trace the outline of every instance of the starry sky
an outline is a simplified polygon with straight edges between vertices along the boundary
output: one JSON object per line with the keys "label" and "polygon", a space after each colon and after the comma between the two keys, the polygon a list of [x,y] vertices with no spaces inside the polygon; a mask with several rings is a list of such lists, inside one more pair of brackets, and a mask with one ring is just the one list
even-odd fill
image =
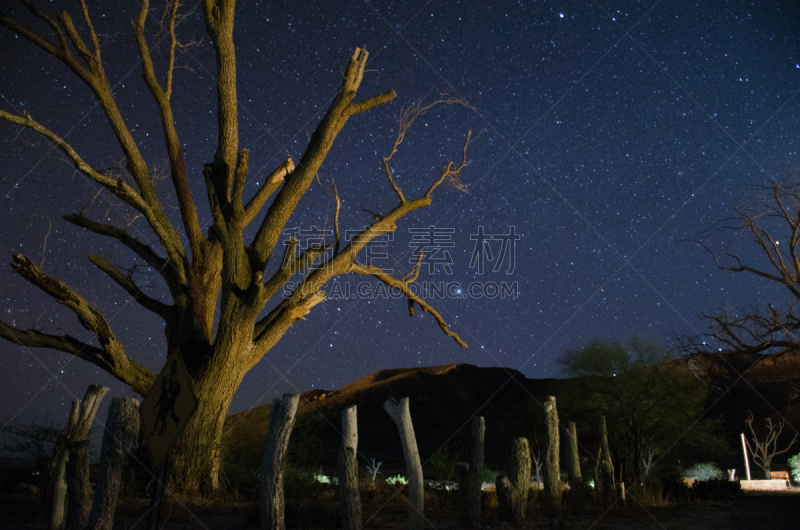
{"label": "starry sky", "polygon": [[[338,87],[344,67],[357,46],[371,52],[358,99],[395,89],[398,95],[392,103],[350,119],[319,173],[326,186],[334,178],[343,201],[342,230],[356,230],[372,220],[367,210],[385,213],[397,203],[379,164],[394,142],[400,110],[421,98],[460,97],[473,108],[440,104],[418,120],[391,166],[406,197],[422,194],[446,161],[459,159],[468,129],[474,133],[462,179],[467,191],[439,187],[431,207],[404,219],[391,241],[375,248],[377,262],[406,274],[419,251],[429,246],[419,283],[444,286],[449,294],[427,298],[470,347],[464,350],[443,334],[428,314],[409,318],[405,301],[375,292],[373,281],[357,292],[363,278],[341,277],[328,288],[353,297],[329,299],[293,328],[246,377],[230,409],[235,412],[268,402],[285,391],[336,388],[379,369],[453,363],[511,367],[533,378],[561,376],[560,354],[593,340],[648,335],[664,339],[705,331],[699,313],[785,300],[780,290],[756,279],[717,271],[708,255],[689,240],[751,195],[755,187],[797,170],[800,114],[800,3],[690,2],[369,2],[239,2],[234,40],[237,46],[240,147],[251,149],[247,198],[288,155],[297,160]],[[140,308],[89,263],[85,255],[99,252],[118,265],[132,266],[134,256],[116,243],[79,230],[60,217],[83,209],[95,218],[127,223],[124,211],[35,133],[0,123],[0,245],[4,264],[21,252],[104,311],[130,356],[157,372],[167,355],[160,319]],[[24,110],[66,139],[97,169],[118,165],[123,157],[90,91],[61,64],[4,28],[0,28],[0,109],[19,114]],[[2,342],[0,425],[41,421],[65,422],[71,400],[82,396],[88,383],[107,384],[113,396],[132,395],[124,385],[86,362],[58,352],[25,348]],[[166,155],[155,105],[144,85],[130,26],[137,2],[90,2],[94,24],[102,39],[104,65],[124,115],[159,182],[159,190],[173,220],[178,221],[176,202],[164,169]],[[202,223],[211,224],[200,170],[212,158],[216,141],[214,56],[196,2],[187,1],[178,37],[194,44],[178,57],[173,109]],[[0,268],[2,319],[21,327],[91,339],[71,314],[4,266]],[[331,228],[334,204],[319,184],[314,183],[286,228],[309,230]],[[164,52],[160,3],[155,1],[148,24]],[[138,276],[151,296],[170,299],[157,277]],[[9,2],[3,8],[50,36],[49,29]],[[47,10],[74,9],[73,2],[49,2]],[[149,234],[142,220],[129,224],[133,234]],[[734,247],[757,262],[744,240]]]}

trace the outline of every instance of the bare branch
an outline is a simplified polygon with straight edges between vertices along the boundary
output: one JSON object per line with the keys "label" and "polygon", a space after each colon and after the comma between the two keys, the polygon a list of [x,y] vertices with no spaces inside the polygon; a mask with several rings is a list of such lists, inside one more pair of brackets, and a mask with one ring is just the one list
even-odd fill
{"label": "bare branch", "polygon": [[244,226],[249,225],[258,214],[268,199],[280,186],[284,181],[295,169],[294,162],[290,156],[277,168],[268,176],[264,184],[250,200],[244,208]]}
{"label": "bare branch", "polygon": [[[410,106],[401,110],[398,133],[393,146],[389,154],[381,159],[385,174],[392,188],[397,195],[401,203],[406,202],[404,196],[401,190],[397,184],[392,174],[389,163],[397,152],[400,146],[404,141],[406,133],[417,119],[426,113],[435,106],[441,104],[455,104],[473,108],[462,99],[445,97],[425,105],[421,99]],[[442,182],[448,175],[457,175],[457,171],[452,171],[456,167],[452,167],[448,164],[443,172]],[[429,191],[428,195],[441,183],[437,181]],[[469,144],[469,137],[463,153],[466,155],[466,148]],[[445,174],[448,169],[452,172]]]}
{"label": "bare branch", "polygon": [[[263,270],[278,241],[284,227],[300,199],[307,191],[339,132],[353,113],[351,110],[352,102],[360,85],[368,54],[365,50],[357,48],[349,62],[341,85],[337,94],[325,115],[315,130],[305,152],[291,178],[285,182],[272,204],[251,245],[252,255],[256,258],[253,268]],[[392,92],[387,101],[395,97]]]}
{"label": "bare branch", "polygon": [[131,274],[124,274],[116,267],[101,256],[97,255],[89,255],[89,260],[96,266],[133,297],[133,299],[145,308],[159,315],[166,321],[170,321],[173,315],[173,308],[165,304],[146,295],[134,282]]}
{"label": "bare branch", "polygon": [[[793,299],[791,305],[784,309],[779,310],[773,305],[738,312],[739,316],[733,316],[724,311],[712,316],[702,315],[709,323],[710,333],[706,336],[680,339],[682,346],[690,353],[715,351],[721,345],[733,351],[763,352],[779,347],[789,347],[797,344],[796,330],[800,329],[800,316],[795,313],[795,304],[800,298],[800,264],[797,247],[800,242],[800,183],[790,180],[763,186],[764,194],[753,197],[745,207],[733,209],[735,216],[718,222],[702,233],[696,242],[711,255],[718,269],[737,273],[745,272],[784,286]],[[712,251],[712,242],[722,234],[732,234],[728,247],[738,238],[753,242],[770,264],[766,269],[745,262],[739,253],[728,250],[723,254]],[[727,257],[727,263],[720,262],[720,254]]]}
{"label": "bare branch", "polygon": [[97,234],[114,238],[132,250],[163,276],[171,292],[180,289],[182,284],[180,278],[171,261],[158,256],[148,245],[142,242],[123,229],[93,221],[79,214],[70,214],[63,217],[67,221]]}
{"label": "bare branch", "polygon": [[175,12],[179,2],[174,2],[169,24],[171,41],[170,52],[170,62],[167,74],[167,90],[162,89],[157,80],[146,37],[145,24],[149,8],[149,0],[143,0],[138,18],[134,20],[134,28],[137,46],[141,60],[145,83],[158,106],[170,164],[170,174],[177,197],[183,223],[193,256],[198,256],[201,252],[200,247],[205,241],[187,178],[183,153],[175,126],[170,100],[172,84],[172,70],[174,66]]}
{"label": "bare branch", "polygon": [[334,249],[334,255],[339,254],[341,240],[339,224],[339,217],[342,201],[340,197],[335,183],[335,179],[332,179],[332,186],[329,188],[323,184],[318,175],[315,177],[321,188],[333,198],[335,203],[334,224],[334,236],[335,240]]}
{"label": "bare branch", "polygon": [[225,204],[231,200],[230,195],[238,149],[238,126],[236,80],[236,50],[233,42],[234,0],[203,0],[203,8],[206,27],[215,49],[217,70],[218,120],[218,144],[212,167],[212,180],[220,203]]}
{"label": "bare branch", "polygon": [[12,268],[29,282],[38,287],[58,302],[71,309],[76,315],[83,326],[94,333],[101,345],[103,353],[102,359],[109,367],[112,374],[119,377],[129,371],[131,362],[103,315],[83,298],[63,283],[50,277],[46,274],[28,258],[22,255],[14,255],[12,261]]}
{"label": "bare branch", "polygon": [[446,335],[452,337],[462,348],[466,348],[467,344],[459,337],[457,333],[449,329],[446,323],[439,313],[423,299],[418,296],[411,290],[410,285],[412,282],[393,277],[378,267],[363,265],[354,262],[353,267],[353,272],[364,275],[372,275],[390,287],[395,288],[402,292],[409,300],[418,304],[424,312],[431,314],[436,320],[439,326]]}
{"label": "bare branch", "polygon": [[102,185],[127,204],[144,213],[149,209],[139,194],[121,179],[113,179],[102,174],[84,161],[72,146],[52,131],[33,119],[26,110],[22,116],[17,116],[7,112],[0,110],[0,117],[6,120],[34,130],[52,142],[69,158],[76,169],[96,182]]}
{"label": "bare branch", "polygon": [[147,393],[155,380],[156,374],[134,361],[128,360],[126,365],[121,365],[110,361],[106,351],[78,340],[68,335],[58,336],[44,333],[34,330],[21,330],[0,321],[0,337],[21,346],[47,348],[56,350],[71,354],[94,364],[130,386],[134,391],[143,396]]}

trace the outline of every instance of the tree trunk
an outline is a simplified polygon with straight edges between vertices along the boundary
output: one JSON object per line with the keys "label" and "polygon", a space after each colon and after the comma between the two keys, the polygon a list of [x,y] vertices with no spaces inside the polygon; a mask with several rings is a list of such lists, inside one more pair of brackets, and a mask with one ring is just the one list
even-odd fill
{"label": "tree trunk", "polygon": [[615,493],[615,484],[613,463],[611,459],[607,433],[606,422],[605,416],[601,416],[599,424],[600,430],[600,445],[599,472],[601,485],[602,505],[605,507],[611,506],[614,501]]}
{"label": "tree trunk", "polygon": [[459,489],[460,524],[467,528],[480,528],[481,495],[484,461],[484,447],[485,425],[484,417],[474,417],[472,421],[471,439],[469,449],[469,461],[467,465],[460,468]]}
{"label": "tree trunk", "polygon": [[222,454],[222,436],[225,421],[230,404],[242,378],[241,370],[222,360],[206,371],[201,379],[192,379],[194,393],[198,400],[197,409],[190,419],[170,452],[171,473],[179,482],[179,488],[181,492],[191,496],[214,493],[218,488]]}
{"label": "tree trunk", "polygon": [[283,394],[283,400],[274,400],[270,414],[269,428],[265,444],[261,478],[261,530],[284,530],[284,496],[283,485],[284,461],[299,402],[299,394]]}
{"label": "tree trunk", "polygon": [[582,515],[584,507],[584,489],[581,472],[577,440],[576,425],[574,422],[569,422],[568,437],[569,441],[568,458],[568,474],[570,487],[569,502],[570,512],[574,515]]}
{"label": "tree trunk", "polygon": [[409,514],[408,529],[413,530],[422,530],[424,526],[424,502],[423,477],[421,464],[409,408],[409,398],[405,397],[398,401],[393,398],[388,399],[384,404],[384,408],[396,425],[400,434],[407,470],[407,478],[409,489]]}
{"label": "tree trunk", "polygon": [[528,495],[530,484],[530,477],[531,461],[529,445],[527,439],[519,437],[515,439],[512,443],[508,477],[500,475],[497,479],[496,486],[498,499],[500,520],[506,522],[512,522],[519,525],[524,522],[526,516]]}
{"label": "tree trunk", "polygon": [[357,409],[354,404],[341,412],[342,419],[343,439],[339,454],[339,483],[342,517],[342,528],[346,530],[356,530],[360,528],[362,523],[362,513],[358,480],[357,445],[358,441],[357,420]]}
{"label": "tree trunk", "polygon": [[114,398],[110,406],[101,448],[97,482],[92,509],[89,520],[89,527],[95,530],[110,530],[113,526],[114,516],[121,480],[123,460],[137,436],[139,431],[139,401],[134,398]]}
{"label": "tree trunk", "polygon": [[546,470],[544,478],[545,499],[545,503],[551,516],[560,516],[561,506],[561,494],[560,463],[559,458],[560,448],[559,423],[556,405],[556,397],[550,396],[545,402],[547,446],[546,459]]}

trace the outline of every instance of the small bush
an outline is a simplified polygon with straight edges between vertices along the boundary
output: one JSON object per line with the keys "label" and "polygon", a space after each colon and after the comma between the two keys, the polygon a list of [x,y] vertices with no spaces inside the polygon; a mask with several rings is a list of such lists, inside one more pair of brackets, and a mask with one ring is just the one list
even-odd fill
{"label": "small bush", "polygon": [[388,477],[386,480],[386,483],[392,485],[402,484],[403,485],[407,485],[407,481],[406,478],[401,475],[397,475],[392,477]]}
{"label": "small bush", "polygon": [[492,470],[485,466],[483,470],[482,482],[484,483],[495,484],[498,472]]}
{"label": "small bush", "polygon": [[800,453],[788,459],[788,464],[791,469],[791,474],[794,481],[800,483]]}
{"label": "small bush", "polygon": [[684,476],[688,478],[692,478],[698,481],[707,481],[724,478],[724,475],[717,465],[711,462],[707,462],[705,463],[699,463],[689,468],[685,471]]}

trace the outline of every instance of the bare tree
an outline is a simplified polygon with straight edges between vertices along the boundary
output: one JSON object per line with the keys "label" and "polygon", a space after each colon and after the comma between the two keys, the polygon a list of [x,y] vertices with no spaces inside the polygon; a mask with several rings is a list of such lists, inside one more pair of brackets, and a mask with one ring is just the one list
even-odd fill
{"label": "bare tree", "polygon": [[788,451],[798,438],[797,432],[790,442],[783,449],[778,450],[777,446],[778,440],[784,427],[783,421],[773,425],[772,418],[765,418],[766,434],[760,439],[753,427],[754,418],[751,414],[745,421],[751,433],[752,439],[745,438],[749,450],[753,457],[753,461],[764,470],[766,480],[771,479],[770,472],[772,459],[776,456]]}
{"label": "bare tree", "polygon": [[[221,436],[226,412],[243,377],[293,326],[326,298],[324,286],[334,277],[350,272],[372,276],[406,295],[412,317],[415,305],[431,315],[443,332],[463,347],[467,345],[448,327],[441,315],[414,291],[412,283],[418,278],[419,266],[407,277],[394,277],[379,266],[358,264],[356,257],[377,236],[394,231],[402,218],[431,204],[433,192],[445,182],[460,187],[459,174],[467,165],[468,133],[459,160],[446,163],[419,197],[407,199],[389,164],[415,120],[436,104],[464,104],[460,100],[448,99],[412,106],[402,112],[397,138],[381,162],[388,184],[397,199],[397,205],[347,241],[340,240],[338,213],[334,219],[335,239],[300,252],[297,238],[280,248],[283,230],[302,197],[306,194],[340,131],[349,119],[395,99],[394,90],[356,101],[368,56],[364,49],[356,49],[343,72],[340,88],[312,135],[298,163],[287,157],[248,200],[245,196],[249,151],[239,147],[235,48],[233,36],[235,0],[202,0],[202,15],[216,55],[218,140],[211,162],[205,164],[202,177],[213,222],[205,233],[193,199],[192,188],[173,114],[175,51],[181,46],[175,34],[180,1],[168,1],[163,21],[168,39],[166,69],[159,73],[152,59],[146,25],[150,11],[149,0],[144,0],[132,26],[145,84],[157,106],[169,162],[169,176],[179,207],[181,227],[171,223],[156,188],[153,173],[121,110],[105,70],[100,41],[85,1],[81,0],[78,24],[64,11],[55,19],[26,0],[21,1],[51,36],[0,12],[0,23],[65,65],[92,91],[106,117],[125,160],[125,173],[117,179],[95,167],[55,131],[25,111],[21,116],[0,110],[0,118],[34,131],[53,143],[80,173],[102,187],[133,213],[131,218],[144,219],[158,241],[153,246],[129,230],[130,220],[121,227],[95,220],[83,212],[66,215],[65,220],[96,235],[118,240],[164,281],[171,303],[147,295],[132,273],[95,254],[88,259],[144,308],[164,319],[168,357],[183,356],[200,404],[179,440],[180,451],[171,459],[177,476],[185,477],[180,486],[189,493],[217,489],[221,454]],[[104,315],[75,290],[51,276],[25,255],[14,255],[11,267],[28,281],[74,312],[82,325],[97,336],[97,346],[66,335],[55,335],[0,322],[0,337],[20,345],[65,351],[101,367],[141,395],[146,395],[157,375],[129,356]],[[245,238],[245,229],[266,209],[253,238]],[[284,286],[302,269],[306,272],[284,297]],[[280,262],[274,273],[266,274],[270,260]]]}
{"label": "bare tree", "polygon": [[[748,308],[722,309],[712,314],[703,314],[702,318],[709,324],[709,334],[681,339],[683,349],[689,353],[707,353],[720,351],[760,353],[795,347],[798,343],[797,331],[800,327],[800,316],[797,305],[800,298],[800,183],[795,176],[786,180],[766,185],[742,207],[733,209],[734,215],[717,223],[701,234],[697,242],[710,254],[719,270],[755,275],[783,287],[788,296],[785,304],[754,305]],[[750,248],[760,259],[752,259]],[[748,245],[740,248],[740,243]]]}

